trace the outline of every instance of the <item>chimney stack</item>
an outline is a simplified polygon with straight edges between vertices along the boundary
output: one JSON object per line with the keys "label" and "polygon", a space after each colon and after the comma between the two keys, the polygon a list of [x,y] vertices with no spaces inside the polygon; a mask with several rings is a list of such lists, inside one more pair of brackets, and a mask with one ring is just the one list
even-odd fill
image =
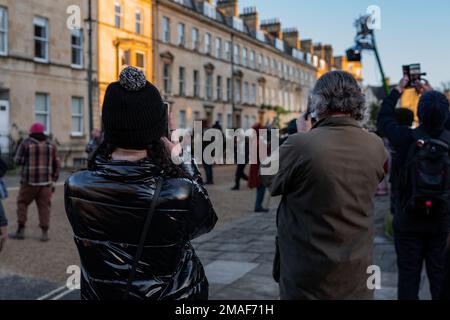
{"label": "chimney stack", "polygon": [[244,23],[250,31],[250,32],[254,33],[259,30],[259,15],[256,9],[256,7],[246,7],[248,8],[244,8],[243,12],[240,16]]}
{"label": "chimney stack", "polygon": [[332,45],[325,45],[324,48],[324,59],[330,67],[334,65],[334,60],[333,49]]}
{"label": "chimney stack", "polygon": [[283,40],[287,42],[289,46],[296,49],[300,49],[301,47],[299,32],[297,28],[291,28],[283,30]]}
{"label": "chimney stack", "polygon": [[304,52],[312,55],[313,53],[313,41],[311,39],[307,39],[305,40],[301,40],[300,43],[301,50]]}
{"label": "chimney stack", "polygon": [[238,0],[218,0],[216,6],[225,16],[230,17],[238,17],[239,15]]}
{"label": "chimney stack", "polygon": [[283,34],[281,26],[281,23],[279,19],[273,19],[269,20],[266,20],[262,22],[260,28],[265,31],[269,34],[276,38],[281,39],[279,40],[283,39]]}

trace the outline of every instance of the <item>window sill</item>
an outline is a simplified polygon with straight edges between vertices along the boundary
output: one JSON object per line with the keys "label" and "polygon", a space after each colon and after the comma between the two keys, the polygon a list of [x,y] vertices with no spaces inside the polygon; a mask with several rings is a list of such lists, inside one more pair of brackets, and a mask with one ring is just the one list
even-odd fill
{"label": "window sill", "polygon": [[84,65],[78,65],[72,64],[70,65],[72,69],[82,70],[84,69]]}
{"label": "window sill", "polygon": [[73,139],[85,139],[86,137],[86,135],[81,133],[71,133],[70,138]]}
{"label": "window sill", "polygon": [[35,57],[33,58],[34,62],[45,64],[49,64],[49,60],[47,59],[37,58]]}

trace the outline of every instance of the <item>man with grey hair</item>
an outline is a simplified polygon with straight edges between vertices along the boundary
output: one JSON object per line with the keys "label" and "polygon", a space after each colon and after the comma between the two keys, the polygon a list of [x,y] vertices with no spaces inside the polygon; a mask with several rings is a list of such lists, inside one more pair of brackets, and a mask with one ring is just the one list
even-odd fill
{"label": "man with grey hair", "polygon": [[303,116],[299,121],[299,133],[290,137],[280,148],[277,159],[269,158],[263,165],[267,166],[270,161],[279,161],[279,172],[273,176],[262,177],[264,182],[270,189],[272,196],[283,196],[278,212],[278,257],[274,264],[274,277],[279,281],[281,299],[291,300],[306,299],[373,299],[373,292],[368,285],[368,267],[372,265],[372,253],[374,230],[373,208],[375,192],[380,181],[384,178],[387,153],[380,138],[362,129],[359,122],[363,120],[365,112],[365,98],[356,80],[350,74],[339,71],[332,71],[320,78],[312,92],[309,109],[315,111],[318,122],[310,129]]}

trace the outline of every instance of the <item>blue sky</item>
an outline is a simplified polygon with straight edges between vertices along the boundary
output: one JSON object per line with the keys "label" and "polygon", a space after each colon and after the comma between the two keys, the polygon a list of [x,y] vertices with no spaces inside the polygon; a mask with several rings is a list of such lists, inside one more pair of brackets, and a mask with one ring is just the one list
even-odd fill
{"label": "blue sky", "polygon": [[[284,27],[298,27],[302,39],[310,38],[317,42],[333,44],[336,55],[344,54],[346,48],[352,46],[355,33],[353,22],[359,15],[365,13],[368,5],[377,5],[381,8],[382,22],[382,29],[377,32],[377,39],[380,52],[387,76],[391,78],[392,82],[398,82],[402,75],[402,64],[421,62],[423,71],[428,73],[427,79],[437,87],[443,82],[450,82],[450,1],[444,0],[429,0],[425,1],[407,0],[282,0],[239,0],[240,9],[249,6],[257,6],[261,19],[274,18],[280,18]],[[365,82],[371,84],[378,84],[381,80],[372,52],[366,52],[363,57]]]}

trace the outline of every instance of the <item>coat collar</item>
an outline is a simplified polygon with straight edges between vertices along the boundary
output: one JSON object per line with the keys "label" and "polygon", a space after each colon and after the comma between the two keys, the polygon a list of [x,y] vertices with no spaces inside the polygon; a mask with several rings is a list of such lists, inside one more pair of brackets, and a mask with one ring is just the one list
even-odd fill
{"label": "coat collar", "polygon": [[325,118],[317,122],[313,127],[313,129],[315,129],[321,127],[334,127],[347,126],[351,126],[359,128],[361,128],[361,127],[358,122],[354,119],[348,116],[344,116],[346,117],[331,117]]}

